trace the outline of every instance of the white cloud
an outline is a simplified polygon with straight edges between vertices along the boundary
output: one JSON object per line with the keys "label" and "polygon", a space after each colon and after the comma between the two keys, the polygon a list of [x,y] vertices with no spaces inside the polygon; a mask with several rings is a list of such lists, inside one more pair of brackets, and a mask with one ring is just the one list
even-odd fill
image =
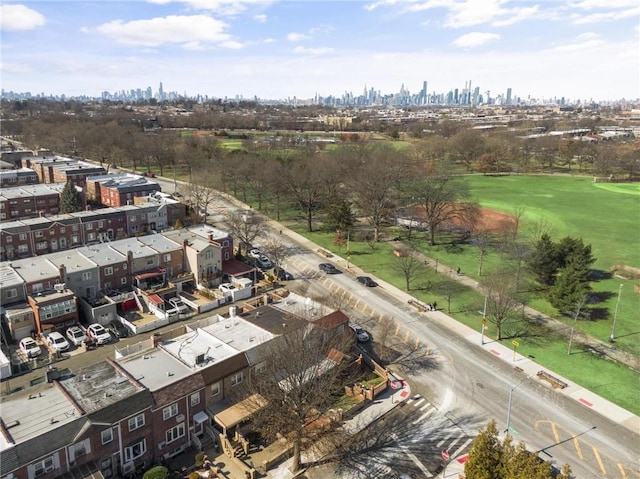
{"label": "white cloud", "polygon": [[216,13],[218,15],[236,15],[245,11],[249,6],[256,5],[267,5],[272,2],[269,0],[146,0],[150,3],[160,4],[177,3],[181,3],[194,10],[202,10]]}
{"label": "white cloud", "polygon": [[263,14],[258,14],[260,15],[256,15],[253,17],[256,22],[261,23],[266,23],[267,21],[267,15]]}
{"label": "white cloud", "polygon": [[640,7],[636,6],[635,8],[613,11],[589,14],[590,15],[583,15],[575,14],[571,17],[574,24],[583,24],[596,23],[619,20],[631,17],[638,17],[640,14]]}
{"label": "white cloud", "polygon": [[625,8],[637,6],[637,0],[585,0],[578,2],[570,4],[572,7],[586,10],[599,9],[606,9]]}
{"label": "white cloud", "polygon": [[36,28],[45,24],[45,17],[38,12],[24,5],[16,4],[10,4],[8,5],[0,5],[0,29],[6,31],[30,30]]}
{"label": "white cloud", "polygon": [[192,44],[198,42],[219,43],[229,41],[231,37],[223,31],[228,25],[205,15],[194,15],[192,16],[175,16],[159,17],[147,20],[138,20],[127,22],[116,20],[98,26],[95,30],[99,33],[115,40],[119,43],[134,45],[155,46],[166,44]]}
{"label": "white cloud", "polygon": [[305,34],[297,32],[294,32],[287,34],[286,39],[292,42],[296,42],[310,39],[311,37]]}
{"label": "white cloud", "polygon": [[444,27],[456,28],[467,27],[490,22],[497,17],[506,15],[508,11],[501,7],[505,0],[466,0],[465,2],[457,3],[453,3],[450,8],[451,10],[444,22]]}
{"label": "white cloud", "polygon": [[494,33],[473,32],[466,34],[459,37],[451,43],[456,46],[463,48],[472,48],[484,45],[490,42],[500,39],[500,35]]}
{"label": "white cloud", "polygon": [[321,55],[333,52],[335,49],[328,47],[309,48],[305,47],[299,46],[294,48],[294,53],[313,55]]}
{"label": "white cloud", "polygon": [[506,26],[532,19],[532,17],[538,16],[539,12],[539,8],[536,4],[535,6],[529,7],[516,8],[512,10],[506,15],[504,19],[496,20],[492,22],[492,25],[496,27]]}
{"label": "white cloud", "polygon": [[263,41],[263,43],[267,44],[276,43],[277,41],[276,39],[272,38],[265,38]]}
{"label": "white cloud", "polygon": [[241,43],[233,40],[229,40],[220,43],[220,46],[228,49],[232,49],[236,50],[241,49],[245,46]]}
{"label": "white cloud", "polygon": [[26,64],[6,63],[0,63],[0,71],[8,73],[17,73],[21,74],[28,73],[32,72],[33,70],[31,66]]}
{"label": "white cloud", "polygon": [[549,51],[561,53],[559,52],[586,52],[596,47],[603,45],[605,42],[600,39],[596,36],[594,37],[587,35],[585,38],[578,37],[578,41],[571,43],[554,47]]}

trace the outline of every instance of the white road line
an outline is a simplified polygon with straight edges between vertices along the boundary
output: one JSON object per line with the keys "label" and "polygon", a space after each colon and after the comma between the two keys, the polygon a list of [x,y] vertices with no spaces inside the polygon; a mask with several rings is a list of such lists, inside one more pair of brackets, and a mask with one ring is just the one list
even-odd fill
{"label": "white road line", "polygon": [[447,440],[453,436],[453,432],[450,432],[448,435],[439,442],[436,445],[436,447],[440,448]]}
{"label": "white road line", "polygon": [[450,457],[453,458],[457,457],[473,440],[473,438],[468,438],[463,444],[463,445],[458,448],[453,454],[450,454]]}
{"label": "white road line", "polygon": [[425,398],[420,398],[420,399],[414,402],[413,405],[413,406],[417,408],[418,406],[424,402],[425,402]]}
{"label": "white road line", "polygon": [[412,424],[415,425],[421,422],[425,419],[435,411],[435,408],[431,408],[424,414],[414,421],[413,422]]}
{"label": "white road line", "polygon": [[420,406],[419,410],[422,411],[427,408],[431,406],[430,403],[428,403],[424,404],[421,408]]}
{"label": "white road line", "polygon": [[451,451],[453,448],[464,436],[458,436],[455,440],[450,443],[447,448],[448,451]]}
{"label": "white road line", "polygon": [[[402,444],[397,444],[417,466],[423,472],[428,479],[434,476],[418,458],[417,456],[408,450],[408,447]],[[397,435],[394,433],[390,436],[397,441]]]}

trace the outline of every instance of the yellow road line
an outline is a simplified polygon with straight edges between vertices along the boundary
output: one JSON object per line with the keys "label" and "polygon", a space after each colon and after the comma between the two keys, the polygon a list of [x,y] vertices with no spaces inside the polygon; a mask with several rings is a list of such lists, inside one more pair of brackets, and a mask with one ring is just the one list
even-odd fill
{"label": "yellow road line", "polygon": [[617,465],[621,476],[623,479],[627,479],[626,471],[624,469],[623,465],[619,463]]}
{"label": "yellow road line", "polygon": [[353,306],[353,307],[355,310],[358,306],[360,302],[360,298],[359,297]]}
{"label": "yellow road line", "polygon": [[560,441],[560,439],[559,434],[557,429],[557,425],[555,423],[551,422],[552,431],[554,435],[555,440],[558,444]]}
{"label": "yellow road line", "polygon": [[583,460],[584,459],[580,445],[579,441],[577,437],[573,437],[575,438],[573,439],[577,454],[579,458],[579,459]]}
{"label": "yellow road line", "polygon": [[603,475],[606,476],[606,470],[604,466],[604,464],[600,456],[598,449],[592,446],[592,449],[595,457],[600,467],[600,469]]}

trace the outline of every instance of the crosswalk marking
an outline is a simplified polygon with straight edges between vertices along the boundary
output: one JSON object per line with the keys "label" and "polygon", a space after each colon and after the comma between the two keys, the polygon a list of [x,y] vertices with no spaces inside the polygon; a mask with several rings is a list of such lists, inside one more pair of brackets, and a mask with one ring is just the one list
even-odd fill
{"label": "crosswalk marking", "polygon": [[423,398],[421,398],[412,404],[416,407],[418,407],[418,405],[426,401],[425,400],[425,399]]}
{"label": "crosswalk marking", "polygon": [[456,444],[461,440],[462,436],[459,436],[449,444],[447,448],[448,451],[451,451]]}
{"label": "crosswalk marking", "polygon": [[446,437],[436,444],[436,447],[440,447],[448,440],[453,436],[453,432],[450,432]]}
{"label": "crosswalk marking", "polygon": [[435,408],[431,407],[433,408],[428,409],[426,413],[425,413],[412,423],[413,425],[417,424],[421,422],[425,419],[435,411]]}
{"label": "crosswalk marking", "polygon": [[431,405],[428,403],[419,408],[420,411],[422,411]]}
{"label": "crosswalk marking", "polygon": [[473,438],[469,438],[450,456],[453,458],[457,457],[473,440]]}

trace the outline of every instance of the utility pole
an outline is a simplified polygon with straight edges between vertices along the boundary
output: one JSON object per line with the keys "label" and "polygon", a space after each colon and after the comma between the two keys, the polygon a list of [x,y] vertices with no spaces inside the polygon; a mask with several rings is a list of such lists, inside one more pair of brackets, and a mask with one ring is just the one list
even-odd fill
{"label": "utility pole", "polygon": [[610,337],[610,342],[614,343],[615,339],[615,330],[616,322],[618,314],[619,306],[623,284],[619,284],[619,290],[615,309],[612,327],[612,331]]}

